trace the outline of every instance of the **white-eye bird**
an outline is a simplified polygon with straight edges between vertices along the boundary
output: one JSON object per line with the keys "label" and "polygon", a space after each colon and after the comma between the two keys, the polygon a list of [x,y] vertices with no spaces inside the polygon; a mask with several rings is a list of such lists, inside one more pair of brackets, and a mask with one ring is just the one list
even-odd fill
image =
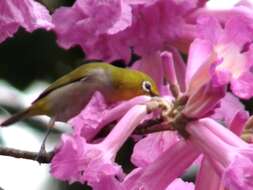
{"label": "white-eye bird", "polygon": [[79,113],[88,103],[92,96],[96,91],[100,91],[103,95],[108,103],[111,103],[123,100],[127,100],[140,95],[158,96],[159,94],[156,84],[148,75],[139,71],[125,68],[121,68],[101,62],[95,62],[93,63],[85,64],[77,68],[76,69],[60,78],[53,83],[44,91],[38,97],[28,108],[21,112],[14,115],[2,123],[1,126],[7,126],[25,118],[38,115],[46,115],[51,117],[48,128],[49,129],[43,141],[40,153],[45,150],[45,142],[50,130],[50,128],[54,126],[55,121],[61,121],[65,122]]}

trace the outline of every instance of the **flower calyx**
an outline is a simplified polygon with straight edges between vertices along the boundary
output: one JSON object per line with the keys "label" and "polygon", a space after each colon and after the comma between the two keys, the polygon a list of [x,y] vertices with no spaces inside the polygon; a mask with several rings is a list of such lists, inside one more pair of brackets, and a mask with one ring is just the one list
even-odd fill
{"label": "flower calyx", "polygon": [[145,126],[146,127],[141,130],[143,133],[148,132],[146,133],[158,132],[168,130],[176,130],[180,135],[186,139],[190,136],[189,135],[185,128],[188,122],[192,121],[192,119],[187,117],[186,115],[181,112],[186,104],[188,99],[188,97],[186,96],[182,96],[176,100],[170,102],[164,99],[165,98],[157,97],[153,98],[150,102],[147,103],[147,107],[148,113],[158,110],[160,111],[160,118],[155,120],[160,122],[160,126],[151,126],[153,123],[158,124],[157,122],[150,122],[153,120],[149,120],[145,122]]}

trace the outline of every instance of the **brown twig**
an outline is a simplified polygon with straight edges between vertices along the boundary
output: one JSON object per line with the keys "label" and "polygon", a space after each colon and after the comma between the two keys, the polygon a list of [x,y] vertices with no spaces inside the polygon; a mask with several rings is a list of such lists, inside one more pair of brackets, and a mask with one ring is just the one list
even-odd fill
{"label": "brown twig", "polygon": [[40,155],[39,160],[37,160],[38,156],[38,153],[36,152],[27,151],[11,148],[4,147],[0,147],[0,155],[5,156],[11,156],[11,157],[27,159],[37,161],[40,163],[50,163],[55,153],[54,151],[48,152],[49,153],[44,153]]}

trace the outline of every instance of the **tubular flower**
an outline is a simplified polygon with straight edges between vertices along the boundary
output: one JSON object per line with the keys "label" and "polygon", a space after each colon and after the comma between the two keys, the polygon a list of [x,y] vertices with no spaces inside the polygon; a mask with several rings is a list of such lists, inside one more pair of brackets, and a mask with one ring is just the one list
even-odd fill
{"label": "tubular flower", "polygon": [[[207,51],[206,62],[212,65],[209,69],[209,77],[212,76],[214,81],[219,85],[226,84],[230,83],[232,91],[235,95],[241,98],[247,99],[251,97],[253,93],[251,81],[253,77],[251,73],[252,61],[252,52],[251,43],[253,35],[252,25],[249,20],[244,18],[245,17],[239,18],[237,17],[227,21],[224,28],[223,28],[215,18],[207,17],[198,19],[198,23],[199,39],[194,41],[194,45],[202,47],[204,42],[208,48]],[[207,27],[212,29],[212,31],[206,29]]]}
{"label": "tubular flower", "polygon": [[148,165],[141,168],[136,169],[130,173],[123,183],[126,189],[143,189],[145,190],[152,189],[164,190],[172,181],[176,179],[176,176],[182,175],[182,174],[200,154],[198,150],[193,146],[183,141],[179,141],[162,153],[152,162]]}
{"label": "tubular flower", "polygon": [[[52,161],[51,172],[53,176],[59,179],[66,180],[71,182],[76,181],[82,182],[87,181],[90,185],[95,184],[105,177],[112,177],[117,176],[118,178],[122,178],[123,174],[120,167],[114,162],[116,155],[120,148],[128,137],[146,115],[146,106],[142,105],[136,105],[124,116],[110,133],[103,141],[97,144],[90,144],[86,142],[85,138],[78,136],[63,136],[61,145],[58,152],[54,157]],[[64,157],[65,154],[70,154],[70,156]],[[72,154],[68,153],[71,152]]]}
{"label": "tubular flower", "polygon": [[[70,182],[80,181],[81,182],[88,181],[91,183],[99,180],[103,176],[112,176],[121,174],[121,170],[119,166],[113,163],[113,152],[108,149],[108,147],[102,145],[96,145],[88,144],[85,139],[78,136],[62,136],[62,143],[61,147],[59,151],[52,161],[51,173],[55,177],[62,180],[67,180]],[[64,156],[69,153],[68,157]]]}
{"label": "tubular flower", "polygon": [[197,122],[191,124],[187,127],[187,131],[191,134],[192,138],[191,140],[193,144],[194,144],[200,148],[211,162],[212,165],[216,171],[223,181],[225,187],[234,190],[245,189],[247,190],[252,189],[253,167],[253,149],[252,145],[246,143],[239,138],[234,134],[216,122],[212,120],[208,119],[204,119]]}
{"label": "tubular flower", "polygon": [[[215,114],[211,117],[216,119],[216,120],[225,124],[225,126],[229,126],[230,130],[231,130],[236,134],[239,136],[241,135],[244,128],[244,126],[248,118],[249,117],[247,112],[245,111],[243,106],[236,97],[229,93],[228,92],[224,98],[223,98],[221,102],[221,106],[217,109],[215,110]],[[214,169],[214,168],[210,162],[210,159],[204,157],[201,163],[201,167],[197,177],[196,185],[196,189],[208,189],[206,190],[211,189],[209,190],[216,189],[220,189],[224,188],[224,185],[221,179],[221,178]],[[225,131],[221,131],[221,133],[225,133]],[[227,111],[229,108],[229,112]]]}
{"label": "tubular flower", "polygon": [[160,154],[161,154],[172,146],[177,142],[179,141],[179,137],[174,132],[166,131],[168,132],[163,132],[156,134],[151,134],[137,142],[134,148],[131,160],[133,164],[134,164],[139,167],[143,167],[148,165],[152,162],[156,160]]}
{"label": "tubular flower", "polygon": [[77,135],[84,137],[87,141],[92,141],[92,140],[103,127],[112,122],[119,119],[132,107],[137,104],[145,103],[146,102],[150,100],[150,97],[146,96],[140,96],[132,99],[128,101],[123,102],[118,105],[115,105],[110,107],[106,104],[104,99],[101,93],[97,92],[96,92],[93,96],[89,103],[83,111],[69,121],[69,123],[74,129],[74,134]]}

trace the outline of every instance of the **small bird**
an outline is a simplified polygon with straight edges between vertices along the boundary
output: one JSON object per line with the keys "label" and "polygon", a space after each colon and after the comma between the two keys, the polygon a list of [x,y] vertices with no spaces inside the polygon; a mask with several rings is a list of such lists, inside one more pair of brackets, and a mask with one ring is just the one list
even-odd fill
{"label": "small bird", "polygon": [[54,125],[55,121],[60,121],[65,122],[79,113],[87,105],[93,94],[97,91],[101,92],[108,103],[113,103],[118,101],[127,100],[140,95],[158,96],[159,94],[156,84],[148,75],[139,71],[125,68],[121,68],[101,62],[95,62],[82,65],[71,72],[58,79],[39,95],[39,96],[28,108],[21,112],[14,115],[2,123],[1,126],[8,126],[22,119],[38,115],[46,115],[50,117],[47,134],[44,138],[40,151],[40,154],[45,151],[45,143],[51,129]]}

